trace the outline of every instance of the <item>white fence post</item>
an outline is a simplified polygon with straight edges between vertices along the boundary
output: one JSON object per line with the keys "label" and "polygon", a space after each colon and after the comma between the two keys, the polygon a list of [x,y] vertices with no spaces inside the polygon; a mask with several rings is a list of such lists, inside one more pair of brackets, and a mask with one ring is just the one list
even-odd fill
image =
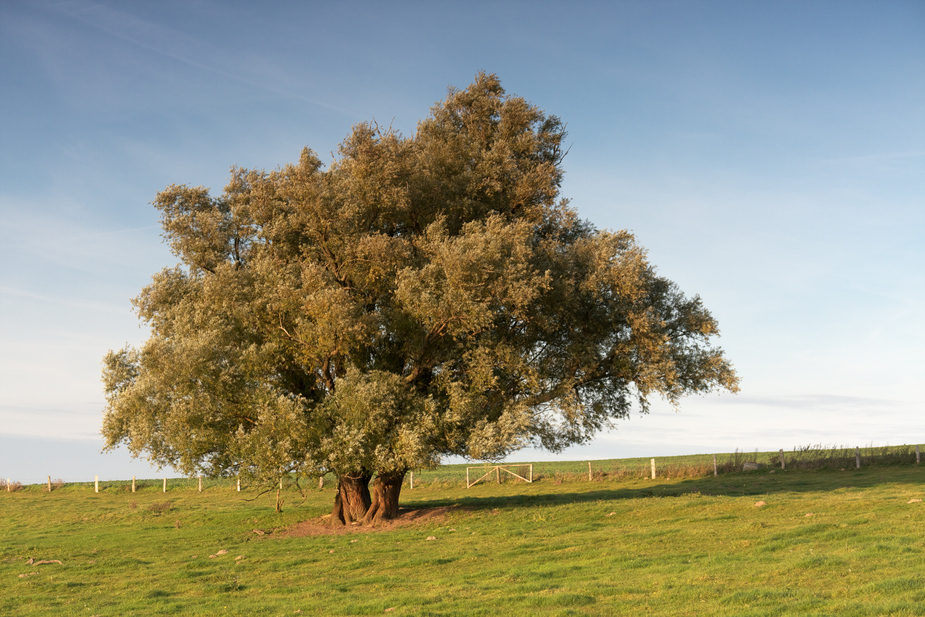
{"label": "white fence post", "polygon": [[166,493],[167,485],[167,480],[165,477],[163,480],[163,493]]}
{"label": "white fence post", "polygon": [[95,493],[98,493],[99,491],[99,487],[98,476],[99,475],[95,476]]}
{"label": "white fence post", "polygon": [[137,477],[133,476],[132,483],[132,487],[131,492],[134,493],[136,492],[136,478]]}
{"label": "white fence post", "polygon": [[655,480],[656,476],[656,467],[655,458],[651,458],[651,479]]}

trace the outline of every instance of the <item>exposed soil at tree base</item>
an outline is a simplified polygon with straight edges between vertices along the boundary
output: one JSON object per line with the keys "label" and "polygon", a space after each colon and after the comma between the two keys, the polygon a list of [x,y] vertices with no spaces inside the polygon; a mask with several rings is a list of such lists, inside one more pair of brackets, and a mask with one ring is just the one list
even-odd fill
{"label": "exposed soil at tree base", "polygon": [[443,522],[449,512],[464,510],[456,506],[442,506],[429,508],[400,508],[398,517],[394,519],[380,522],[374,525],[353,524],[349,525],[331,525],[331,515],[306,520],[291,526],[276,530],[272,533],[272,537],[298,537],[385,532],[396,529]]}

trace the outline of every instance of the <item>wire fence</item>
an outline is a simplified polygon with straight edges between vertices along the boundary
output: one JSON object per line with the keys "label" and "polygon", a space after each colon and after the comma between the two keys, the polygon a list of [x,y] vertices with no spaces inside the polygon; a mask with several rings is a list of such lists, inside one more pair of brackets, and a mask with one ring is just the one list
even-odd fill
{"label": "wire fence", "polygon": [[[731,473],[741,473],[765,470],[842,470],[876,466],[913,466],[922,464],[920,445],[850,447],[815,444],[792,449],[767,452],[736,452],[717,454],[703,454],[665,457],[567,461],[523,462],[512,461],[483,463],[486,470],[499,466],[532,466],[531,480],[556,482],[629,478],[644,479],[692,478]],[[251,486],[234,477],[210,478],[206,477],[115,480],[106,481],[70,482],[48,476],[46,482],[26,485],[0,474],[0,494],[24,491],[56,491],[66,487],[70,490],[152,492],[228,490],[247,491],[253,489],[266,490],[265,486]],[[467,471],[479,468],[479,464],[461,463],[410,472],[406,478],[408,488],[467,485]],[[281,489],[306,490],[336,486],[336,475],[306,478],[288,477],[281,483]],[[520,482],[516,477],[509,478],[499,475],[497,481]]]}

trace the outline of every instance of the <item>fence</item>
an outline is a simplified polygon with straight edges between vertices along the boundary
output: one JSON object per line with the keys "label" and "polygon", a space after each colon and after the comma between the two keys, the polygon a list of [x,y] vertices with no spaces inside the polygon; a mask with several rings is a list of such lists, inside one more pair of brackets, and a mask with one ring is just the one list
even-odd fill
{"label": "fence", "polygon": [[[531,482],[548,477],[558,481],[567,477],[578,479],[587,474],[588,481],[604,476],[650,478],[694,477],[739,471],[819,469],[860,469],[867,465],[921,465],[921,450],[919,445],[854,448],[821,446],[817,444],[786,451],[767,452],[690,455],[658,458],[612,459],[593,461],[567,461],[524,463],[503,463],[487,466],[443,465],[434,469],[413,471],[408,474],[409,489],[426,485],[459,483],[464,472],[468,489],[494,474],[496,483],[502,482],[502,472],[519,480]],[[193,480],[198,493],[209,489],[234,487],[239,492],[248,488],[242,485],[240,478],[205,479],[199,475],[195,478],[175,478],[170,480],[172,488],[189,489]],[[105,481],[103,489],[135,492],[141,489],[150,489],[159,483],[161,492],[168,493],[168,478],[138,482],[134,476],[130,481]],[[98,475],[92,483],[68,482],[47,476],[47,481],[33,486],[49,492],[71,485],[89,484],[97,494],[101,489]],[[16,492],[25,488],[20,482],[7,478],[0,481],[0,492]],[[474,481],[469,477],[472,469],[484,471],[483,475]],[[513,468],[527,469],[523,475],[513,472]],[[324,488],[324,475],[318,481],[318,489]],[[281,479],[279,489],[284,488]]]}
{"label": "fence", "polygon": [[[501,471],[528,483],[533,483],[533,464],[512,464],[510,465],[500,465],[488,466],[466,467],[466,486],[468,488],[483,481],[494,473],[496,477],[496,483],[501,484]],[[474,480],[470,481],[470,469],[476,469],[485,474]],[[527,468],[526,477],[510,470],[512,467],[517,468]]]}

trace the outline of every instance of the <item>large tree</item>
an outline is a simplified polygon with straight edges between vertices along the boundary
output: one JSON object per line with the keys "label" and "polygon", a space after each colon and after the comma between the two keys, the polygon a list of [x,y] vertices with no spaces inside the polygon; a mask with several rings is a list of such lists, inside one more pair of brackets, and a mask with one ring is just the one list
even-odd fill
{"label": "large tree", "polygon": [[339,484],[333,519],[344,522],[395,517],[401,484],[408,470],[434,465],[444,454],[495,460],[529,443],[556,450],[585,441],[658,395],[676,405],[684,395],[737,387],[737,377],[720,349],[711,344],[718,325],[697,297],[688,298],[654,270],[630,233],[597,230],[561,199],[564,124],[520,98],[506,95],[496,76],[480,74],[466,90],[451,90],[409,138],[371,123],[355,126],[328,168],[308,149],[297,163],[272,172],[236,169],[222,195],[213,198],[204,187],[170,186],[156,197],[165,237],[181,264],[158,274],[133,303],[152,335],[141,348],[108,353],[103,365],[107,401],[102,432],[109,448],[125,442],[133,453],[190,473],[243,473],[270,483],[290,473],[337,473]]}

